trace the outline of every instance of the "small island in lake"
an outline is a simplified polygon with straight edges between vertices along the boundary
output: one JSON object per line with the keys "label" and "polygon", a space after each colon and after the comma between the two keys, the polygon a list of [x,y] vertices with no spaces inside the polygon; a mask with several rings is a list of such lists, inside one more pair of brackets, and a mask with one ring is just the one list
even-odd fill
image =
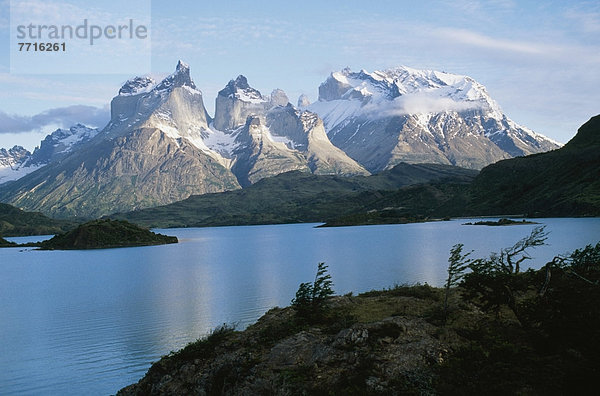
{"label": "small island in lake", "polygon": [[529,224],[540,224],[535,222],[534,222],[523,219],[522,221],[518,221],[506,218],[503,218],[496,221],[482,221],[465,223],[462,225],[474,225],[497,226],[520,225]]}
{"label": "small island in lake", "polygon": [[87,222],[68,232],[57,235],[46,241],[41,242],[39,245],[42,250],[58,250],[91,249],[159,245],[163,244],[178,243],[177,237],[158,234],[129,222],[120,220],[103,219]]}
{"label": "small island in lake", "polygon": [[0,237],[0,247],[13,247],[17,246],[17,244],[13,242],[5,240],[4,238]]}

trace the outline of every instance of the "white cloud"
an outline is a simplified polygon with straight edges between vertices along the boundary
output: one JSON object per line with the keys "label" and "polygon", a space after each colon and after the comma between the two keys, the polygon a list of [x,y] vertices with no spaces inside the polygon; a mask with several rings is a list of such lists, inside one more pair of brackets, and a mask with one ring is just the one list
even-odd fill
{"label": "white cloud", "polygon": [[466,29],[444,28],[437,29],[437,34],[441,38],[459,43],[485,48],[495,50],[527,54],[533,54],[538,55],[556,51],[556,48],[541,44],[529,42],[503,39],[496,38],[480,34]]}
{"label": "white cloud", "polygon": [[434,96],[426,92],[420,92],[412,94],[404,95],[398,97],[391,101],[386,101],[365,105],[362,110],[365,113],[380,118],[384,118],[411,114],[430,113],[435,113],[457,111],[457,112],[481,108],[481,103],[473,102],[456,101],[450,98]]}
{"label": "white cloud", "polygon": [[67,128],[77,123],[81,123],[89,126],[98,127],[102,127],[106,125],[110,118],[107,106],[103,108],[81,105],[76,105],[72,106],[64,107],[50,109],[32,116],[25,116],[6,113],[0,110],[0,134],[5,133],[16,133],[36,131],[41,129],[49,125],[57,125],[61,127]]}

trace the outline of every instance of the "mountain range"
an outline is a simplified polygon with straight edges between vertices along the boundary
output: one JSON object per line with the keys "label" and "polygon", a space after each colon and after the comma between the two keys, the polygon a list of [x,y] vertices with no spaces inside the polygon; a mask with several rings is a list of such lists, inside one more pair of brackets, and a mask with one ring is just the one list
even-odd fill
{"label": "mountain range", "polygon": [[314,175],[298,172],[290,172],[262,180],[242,190],[196,196],[164,206],[113,215],[114,217],[150,227],[177,227],[315,222],[325,222],[329,225],[344,225],[398,223],[462,216],[499,215],[513,215],[537,217],[570,216],[600,216],[600,115],[592,118],[581,127],[575,137],[562,148],[549,152],[504,160],[486,167],[480,172],[442,164],[399,164],[375,175],[347,177]]}
{"label": "mountain range", "polygon": [[15,146],[9,150],[0,147],[0,184],[10,181],[18,179],[50,163],[61,159],[85,144],[100,131],[95,128],[89,128],[81,124],[78,124],[68,129],[58,129],[48,135],[32,153],[20,146]]}
{"label": "mountain range", "polygon": [[298,106],[293,106],[284,91],[276,89],[268,96],[251,87],[244,75],[233,79],[217,95],[214,119],[206,111],[202,94],[191,78],[189,66],[179,61],[174,73],[160,81],[147,77],[136,77],[125,82],[111,102],[111,121],[100,131],[80,126],[54,132],[31,154],[18,147],[0,152],[0,165],[9,170],[0,182],[15,179],[0,186],[0,201],[57,217],[93,217],[172,203],[195,195],[233,190],[249,186],[265,178],[295,170],[319,175],[362,176],[390,169],[400,163],[437,163],[477,169],[501,159],[555,149],[558,144],[515,123],[504,115],[482,85],[469,77],[440,72],[418,70],[405,67],[370,73],[363,71],[356,73],[347,69],[333,73],[319,88],[319,101],[311,104],[305,96],[298,99]]}
{"label": "mountain range", "polygon": [[[393,168],[368,177],[358,176],[312,175],[306,172],[292,171],[261,180],[245,189],[212,194],[195,195],[175,203],[110,216],[150,227],[175,227],[313,222],[325,222],[329,225],[343,225],[399,223],[460,216],[486,215],[571,216],[600,216],[600,115],[592,118],[580,128],[575,137],[562,148],[554,151],[506,160],[488,166],[480,172],[447,165],[433,164],[398,164]],[[29,213],[5,204],[0,204],[0,235],[23,235],[52,232],[73,227],[74,223],[51,219],[39,213]]]}

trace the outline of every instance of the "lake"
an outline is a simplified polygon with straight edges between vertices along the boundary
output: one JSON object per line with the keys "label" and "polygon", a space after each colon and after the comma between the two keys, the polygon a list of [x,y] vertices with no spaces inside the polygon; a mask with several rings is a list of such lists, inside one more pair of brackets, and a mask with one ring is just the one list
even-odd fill
{"label": "lake", "polygon": [[[40,251],[18,248],[0,248],[0,394],[83,394],[108,395],[141,378],[152,362],[173,350],[177,350],[223,323],[235,324],[241,329],[252,323],[271,307],[289,305],[300,283],[313,280],[318,261],[328,264],[336,293],[361,292],[400,284],[425,283],[438,286],[445,280],[449,249],[456,243],[464,243],[466,251],[475,250],[474,257],[483,257],[513,244],[530,233],[534,225],[495,227],[461,225],[471,218],[445,222],[336,228],[314,228],[315,224],[174,229],[156,231],[179,237],[180,244],[159,246],[85,251]],[[549,232],[548,245],[532,250],[531,267],[539,268],[556,255],[600,241],[600,218],[579,218],[575,219],[537,219]],[[40,238],[6,238],[20,243]]]}

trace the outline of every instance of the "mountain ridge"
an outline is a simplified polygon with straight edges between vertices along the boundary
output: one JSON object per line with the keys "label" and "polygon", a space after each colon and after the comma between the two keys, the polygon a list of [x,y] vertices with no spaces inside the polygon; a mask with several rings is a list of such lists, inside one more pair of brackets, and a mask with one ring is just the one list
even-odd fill
{"label": "mountain ridge", "polygon": [[113,214],[109,217],[128,221],[148,227],[189,227],[231,225],[273,224],[307,222],[323,222],[343,214],[361,211],[387,194],[400,188],[431,182],[449,183],[469,183],[475,177],[477,171],[437,164],[402,164],[376,175],[345,177],[334,175],[319,175],[297,171],[288,172],[269,178],[265,178],[244,189],[220,193],[192,196],[185,200],[163,206],[126,213]]}
{"label": "mountain ridge", "polygon": [[[400,162],[454,164],[477,169],[487,164],[522,152],[556,147],[532,132],[517,126],[503,114],[481,85],[469,77],[401,67],[382,72],[335,72],[320,86],[321,100],[312,104],[303,99],[301,108],[294,107],[283,90],[276,89],[269,95],[263,95],[249,84],[243,74],[232,80],[217,94],[214,120],[206,110],[202,93],[191,79],[190,66],[179,60],[174,72],[160,81],[147,77],[135,77],[125,82],[111,102],[111,119],[107,126],[61,158],[13,182],[0,187],[0,200],[30,210],[39,210],[56,217],[76,216],[86,218],[170,203],[195,195],[248,187],[264,178],[294,170],[300,170],[316,174],[367,175],[391,168]],[[390,115],[399,104],[407,106],[416,96],[427,100],[421,112],[407,116]],[[472,106],[485,107],[485,115]]]}
{"label": "mountain ridge", "polygon": [[45,137],[32,153],[20,146],[15,146],[8,150],[0,148],[0,184],[18,179],[44,166],[61,159],[84,145],[99,133],[98,128],[90,128],[82,124],[77,124],[67,129],[57,129]]}

